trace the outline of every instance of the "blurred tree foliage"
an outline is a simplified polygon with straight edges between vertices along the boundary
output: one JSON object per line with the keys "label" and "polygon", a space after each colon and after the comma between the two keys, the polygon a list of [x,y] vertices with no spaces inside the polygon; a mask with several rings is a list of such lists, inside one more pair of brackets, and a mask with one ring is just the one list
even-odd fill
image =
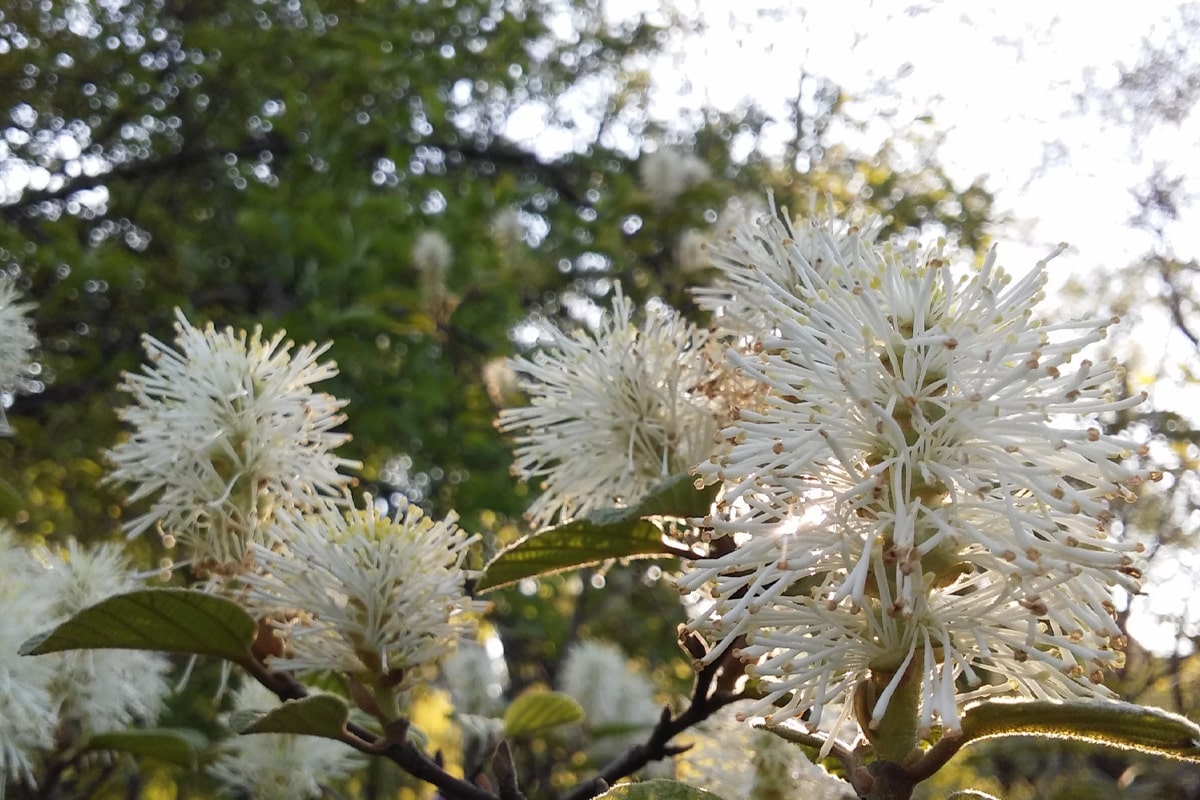
{"label": "blurred tree foliage", "polygon": [[[820,76],[803,76],[789,119],[773,119],[749,101],[737,112],[707,111],[666,124],[647,115],[652,57],[689,27],[670,16],[610,21],[596,0],[433,0],[369,3],[329,0],[66,2],[11,0],[0,10],[0,264],[38,304],[40,384],[8,409],[16,436],[0,441],[0,514],[26,537],[116,538],[125,510],[118,490],[97,484],[105,471],[102,452],[122,435],[114,414],[120,372],[139,367],[143,332],[169,341],[175,306],[198,323],[287,330],[297,342],[329,340],[342,374],[324,389],[350,400],[346,456],[362,460],[361,485],[379,495],[406,494],[438,515],[457,508],[467,529],[484,532],[488,552],[517,536],[527,491],[509,478],[510,449],[492,427],[495,409],[482,376],[485,365],[521,346],[513,331],[549,319],[576,322],[620,280],[640,300],[657,296],[688,310],[686,287],[705,277],[683,252],[696,235],[711,237],[731,197],[761,203],[765,186],[796,213],[828,198],[839,208],[856,203],[890,216],[890,230],[930,226],[956,234],[966,247],[982,247],[992,202],[983,186],[954,187],[936,163],[929,132],[906,130],[871,153],[854,153],[835,141],[836,132],[854,125],[839,87]],[[616,569],[607,577],[624,591],[605,595],[567,580],[547,581],[537,594],[497,593],[496,614],[517,686],[551,679],[564,643],[585,633],[617,640],[658,666],[666,683],[684,684],[672,638],[681,613],[672,588]],[[668,202],[640,176],[654,150],[697,157],[709,173]],[[412,248],[426,232],[439,232],[453,247],[444,293],[425,291]],[[763,152],[765,126],[791,126],[785,153]],[[157,542],[138,542],[150,564]]]}

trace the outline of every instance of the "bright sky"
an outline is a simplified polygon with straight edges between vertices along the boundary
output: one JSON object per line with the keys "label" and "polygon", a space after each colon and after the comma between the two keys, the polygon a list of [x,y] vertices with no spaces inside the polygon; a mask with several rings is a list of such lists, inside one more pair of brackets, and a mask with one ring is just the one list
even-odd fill
{"label": "bright sky", "polygon": [[[1148,238],[1122,229],[1135,209],[1128,190],[1143,179],[1149,168],[1131,161],[1128,131],[1078,113],[1076,94],[1084,88],[1085,71],[1094,70],[1100,83],[1110,84],[1117,62],[1134,63],[1144,37],[1163,34],[1154,24],[1170,17],[1177,3],[1147,0],[1116,14],[1103,13],[1093,4],[1067,0],[895,3],[866,0],[812,1],[804,11],[777,0],[695,0],[690,16],[704,20],[708,32],[672,58],[672,69],[654,71],[660,85],[657,112],[668,120],[678,107],[709,103],[723,109],[735,108],[748,94],[780,115],[801,71],[832,78],[852,96],[871,98],[881,83],[891,90],[882,107],[857,103],[851,112],[861,120],[878,120],[874,135],[885,136],[890,126],[929,112],[945,138],[937,157],[964,186],[984,174],[1000,208],[1031,224],[998,233],[1002,242],[1028,237],[1039,255],[1064,239],[1074,246],[1062,266],[1123,266],[1148,248]],[[1195,137],[1184,150],[1163,134],[1145,156],[1146,161],[1185,154],[1196,161]],[[1046,157],[1064,151],[1070,162],[1037,175]],[[644,0],[611,0],[611,13],[645,5]],[[1200,251],[1200,236],[1192,236],[1179,245]]]}
{"label": "bright sky", "polygon": [[[961,187],[985,174],[999,211],[1009,213],[1017,223],[994,231],[1004,266],[1020,274],[1062,240],[1072,248],[1052,264],[1052,271],[1100,284],[1107,270],[1131,265],[1154,244],[1147,234],[1131,230],[1127,222],[1137,209],[1130,193],[1159,161],[1184,174],[1200,174],[1200,132],[1193,121],[1178,129],[1161,126],[1139,138],[1140,156],[1131,149],[1131,131],[1081,110],[1077,99],[1090,72],[1099,86],[1113,85],[1117,63],[1136,64],[1144,39],[1160,41],[1169,33],[1178,3],[1148,0],[1107,13],[1096,4],[1065,0],[986,0],[967,3],[934,0],[894,3],[883,0],[812,0],[804,10],[769,0],[679,0],[678,5],[705,23],[706,33],[688,42],[652,72],[658,84],[654,112],[667,121],[684,109],[710,105],[733,110],[748,96],[785,119],[784,101],[793,94],[801,71],[833,79],[851,96],[871,99],[852,107],[855,118],[872,123],[868,137],[883,138],[894,126],[928,113],[944,138],[936,156]],[[1143,644],[1163,653],[1175,648],[1176,629],[1137,611],[1149,607],[1159,614],[1181,614],[1195,587],[1196,553],[1162,560],[1179,571],[1156,576],[1160,589],[1151,599],[1136,598],[1132,630]],[[1168,247],[1181,259],[1200,256],[1200,228],[1186,217],[1168,231]],[[1145,352],[1147,361],[1168,360],[1169,339],[1161,322],[1158,331],[1139,337],[1163,353]],[[609,0],[608,11],[616,17],[659,4],[640,0]]]}

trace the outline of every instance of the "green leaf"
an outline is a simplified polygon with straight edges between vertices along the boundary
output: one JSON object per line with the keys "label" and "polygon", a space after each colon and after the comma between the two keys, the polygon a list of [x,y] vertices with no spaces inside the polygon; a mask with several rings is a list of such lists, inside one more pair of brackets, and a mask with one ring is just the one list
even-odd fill
{"label": "green leaf", "polygon": [[337,696],[328,694],[319,694],[296,700],[287,701],[276,708],[265,712],[245,711],[232,714],[229,723],[231,728],[241,734],[280,733],[308,735],[344,741],[346,733],[345,727],[349,717],[349,709],[345,702]]}
{"label": "green leaf", "polygon": [[656,779],[637,783],[619,785],[599,797],[614,800],[721,800],[720,796],[708,791],[679,782],[665,779]]}
{"label": "green leaf", "polygon": [[49,631],[30,638],[20,648],[21,655],[38,655],[69,650],[110,648],[148,650],[214,656],[244,665],[253,660],[250,649],[258,629],[255,620],[235,602],[199,591],[174,588],[140,590],[111,597],[85,609]]}
{"label": "green leaf", "polygon": [[195,769],[197,751],[208,745],[206,738],[197,731],[189,729],[149,729],[108,732],[95,735],[88,740],[86,749],[124,752],[139,757],[155,758],[188,769]]}
{"label": "green leaf", "polygon": [[720,488],[720,484],[716,483],[698,489],[695,485],[695,477],[685,473],[667,478],[654,487],[649,494],[638,503],[634,510],[640,516],[658,516],[678,518],[702,517],[709,513],[712,504]]}
{"label": "green leaf", "polygon": [[982,739],[1006,736],[1038,735],[1086,741],[1200,763],[1200,726],[1181,716],[1159,709],[1118,702],[997,701],[993,700],[970,707],[962,716],[963,744]]}
{"label": "green leaf", "polygon": [[563,725],[581,720],[584,715],[582,707],[573,698],[558,692],[543,690],[529,690],[517,697],[509,706],[504,715],[505,734],[511,737],[535,734]]}
{"label": "green leaf", "polygon": [[664,543],[661,530],[652,522],[636,519],[596,524],[590,518],[577,520],[526,537],[500,552],[485,568],[475,587],[476,591],[485,591],[513,584],[525,578],[546,575],[599,563],[608,559],[669,554],[669,550]]}
{"label": "green leaf", "polygon": [[716,485],[697,490],[690,475],[678,475],[663,481],[637,505],[628,508],[596,510],[581,518],[528,536],[501,551],[485,568],[474,589],[484,591],[513,584],[525,578],[546,575],[599,563],[609,559],[671,555],[675,552],[665,543],[659,526],[645,518],[652,517],[682,518],[706,514],[717,491]]}

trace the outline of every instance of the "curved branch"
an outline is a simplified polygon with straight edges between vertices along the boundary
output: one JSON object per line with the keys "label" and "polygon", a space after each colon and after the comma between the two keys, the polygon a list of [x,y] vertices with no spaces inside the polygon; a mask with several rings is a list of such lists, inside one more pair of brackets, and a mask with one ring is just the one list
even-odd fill
{"label": "curved branch", "polygon": [[674,715],[669,707],[664,707],[661,717],[647,740],[632,747],[588,780],[581,783],[565,795],[561,800],[587,800],[600,794],[617,781],[632,774],[651,762],[674,756],[686,751],[691,745],[669,745],[671,738],[706,719],[721,708],[747,696],[719,689],[710,692],[719,673],[733,657],[728,654],[701,669],[697,674],[688,707],[678,715]]}
{"label": "curved branch", "polygon": [[[464,779],[455,777],[445,770],[439,760],[426,754],[406,736],[384,737],[354,722],[347,722],[343,743],[369,755],[386,757],[412,776],[435,786],[445,800],[514,800],[510,797],[505,799]],[[284,701],[301,699],[308,696],[307,688],[289,673],[272,672],[256,660],[244,665],[253,677]]]}

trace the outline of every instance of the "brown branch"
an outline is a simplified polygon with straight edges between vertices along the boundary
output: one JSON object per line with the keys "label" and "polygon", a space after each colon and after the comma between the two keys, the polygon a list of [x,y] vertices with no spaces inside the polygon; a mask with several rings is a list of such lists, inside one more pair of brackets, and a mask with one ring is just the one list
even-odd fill
{"label": "brown branch", "polygon": [[665,707],[658,722],[646,742],[635,745],[602,769],[594,776],[578,785],[564,796],[561,800],[587,800],[600,794],[620,779],[632,774],[651,762],[674,756],[686,751],[691,745],[678,746],[668,744],[672,738],[706,719],[721,708],[744,698],[744,695],[718,689],[710,692],[721,670],[733,656],[728,654],[703,667],[697,674],[687,709],[677,716],[673,714],[669,707]]}
{"label": "brown branch", "polygon": [[[445,800],[517,800],[517,797],[502,797],[448,773],[437,759],[426,754],[406,736],[391,737],[392,741],[354,722],[348,722],[343,742],[365,754],[386,757],[410,775],[435,786]],[[308,696],[307,688],[289,673],[272,672],[255,659],[243,664],[253,677],[284,701],[301,699]]]}
{"label": "brown branch", "polygon": [[1168,263],[1165,259],[1159,259],[1159,270],[1161,278],[1166,287],[1166,304],[1175,325],[1194,347],[1200,348],[1200,337],[1189,328],[1183,309],[1183,299],[1179,290],[1174,281],[1174,277],[1169,270]]}

